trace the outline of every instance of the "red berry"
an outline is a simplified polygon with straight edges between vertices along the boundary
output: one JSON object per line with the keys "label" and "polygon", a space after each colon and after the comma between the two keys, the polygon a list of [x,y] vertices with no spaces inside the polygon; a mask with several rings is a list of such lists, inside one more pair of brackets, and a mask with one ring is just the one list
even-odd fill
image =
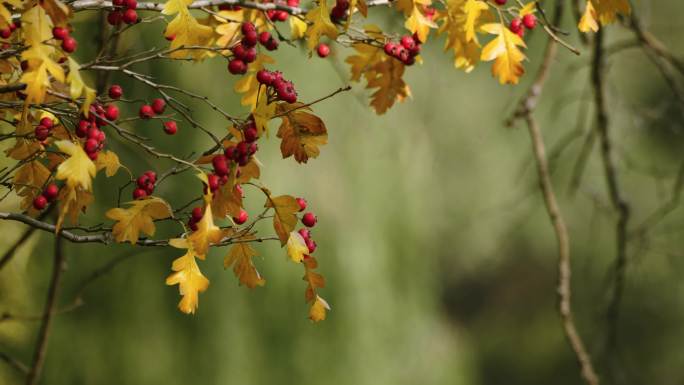
{"label": "red berry", "polygon": [[275,20],[278,21],[286,21],[289,15],[288,12],[287,12],[283,10],[277,10],[275,13]]}
{"label": "red berry", "polygon": [[273,51],[277,49],[279,44],[278,40],[276,38],[272,37],[265,45],[265,48],[270,51]]}
{"label": "red berry", "polygon": [[227,147],[224,151],[224,153],[227,159],[229,159],[234,160],[238,154],[235,146],[229,146],[231,147]]}
{"label": "red berry", "polygon": [[137,9],[137,0],[126,0],[124,1],[126,8],[133,10]]}
{"label": "red berry", "polygon": [[230,171],[228,165],[226,157],[223,155],[217,155],[212,159],[212,163],[214,170],[215,173],[219,176],[221,176],[228,175],[229,171]]}
{"label": "red berry", "polygon": [[335,5],[331,11],[331,18],[335,21],[344,19],[346,16],[346,9],[337,5]]}
{"label": "red berry", "polygon": [[194,222],[198,222],[202,219],[203,215],[203,211],[201,207],[194,207],[192,211],[191,218]]}
{"label": "red berry", "polygon": [[244,209],[240,209],[240,212],[238,216],[233,218],[234,222],[239,225],[245,223],[248,219],[248,214]]}
{"label": "red berry", "polygon": [[121,11],[116,10],[108,13],[107,18],[108,23],[113,26],[115,26],[120,25],[122,21],[123,15]]}
{"label": "red berry", "polygon": [[74,38],[70,36],[66,36],[63,40],[61,46],[64,51],[68,53],[72,53],[76,50],[77,46],[77,42]]}
{"label": "red berry", "polygon": [[248,22],[243,22],[241,26],[241,31],[243,35],[245,35],[251,32],[255,32],[256,30],[255,26],[252,22],[246,21]]}
{"label": "red berry", "polygon": [[98,142],[103,143],[105,141],[106,137],[104,131],[100,130],[98,133],[96,140],[98,140]]}
{"label": "red berry", "polygon": [[247,73],[246,72],[247,68],[247,66],[244,61],[243,61],[239,59],[232,59],[229,63],[228,68],[229,72],[234,75]]}
{"label": "red berry", "polygon": [[137,12],[133,9],[128,8],[123,14],[123,21],[128,24],[133,24],[137,22],[138,18]]}
{"label": "red berry", "polygon": [[394,52],[396,48],[396,43],[391,42],[387,42],[384,46],[384,52],[389,56],[394,56]]}
{"label": "red berry", "polygon": [[272,39],[272,35],[267,31],[263,31],[265,32],[261,32],[258,36],[259,43],[265,46],[269,43],[267,42]]}
{"label": "red berry", "polygon": [[310,254],[315,252],[317,246],[315,241],[314,240],[309,238],[305,242],[307,247]]}
{"label": "red berry", "polygon": [[319,57],[323,58],[327,57],[330,53],[330,48],[327,44],[323,43],[320,43],[317,48],[317,53]]}
{"label": "red berry", "polygon": [[46,207],[47,203],[47,198],[42,195],[38,195],[33,201],[33,207],[37,210],[42,210]]}
{"label": "red berry", "polygon": [[91,127],[91,122],[90,122],[86,120],[80,120],[78,126],[77,126],[75,131],[77,136],[82,138],[87,136],[89,128]]}
{"label": "red berry", "polygon": [[141,199],[147,196],[147,192],[144,189],[140,188],[135,188],[133,192],[133,199],[137,200],[140,199]]}
{"label": "red berry", "polygon": [[109,97],[113,99],[118,99],[123,95],[123,91],[121,86],[115,84],[110,87],[108,93]]}
{"label": "red berry", "polygon": [[154,115],[154,111],[150,105],[145,104],[140,107],[139,114],[140,118],[145,119],[149,119],[153,117]]}
{"label": "red berry", "polygon": [[168,121],[164,123],[164,130],[168,135],[172,135],[176,134],[177,130],[177,125],[175,121]]}
{"label": "red berry", "polygon": [[522,20],[519,18],[515,18],[510,21],[509,29],[514,33],[519,33],[519,32],[522,28]]}
{"label": "red berry", "polygon": [[257,32],[253,30],[245,34],[242,40],[242,44],[246,46],[247,47],[253,47],[257,44],[258,40]]}
{"label": "red berry", "polygon": [[301,228],[298,232],[302,237],[305,241],[309,239],[310,239],[311,233],[310,235],[310,230],[306,228]]}
{"label": "red berry", "polygon": [[191,220],[188,223],[189,228],[193,231],[197,231],[198,229],[197,223]]}
{"label": "red berry", "polygon": [[39,125],[35,128],[34,132],[36,139],[40,141],[43,141],[48,138],[49,134],[49,129],[41,125]]}
{"label": "red berry", "polygon": [[150,170],[143,173],[149,177],[151,183],[156,183],[157,177],[155,172],[151,170]]}
{"label": "red berry", "polygon": [[165,35],[165,39],[168,41],[172,41],[174,40],[176,35],[174,34],[170,34],[172,35]]}
{"label": "red berry", "polygon": [[12,32],[19,28],[20,28],[20,20],[15,21],[17,22],[11,22],[9,25],[9,27]]}
{"label": "red berry", "polygon": [[125,2],[124,0],[112,0],[112,4],[115,6],[119,7],[124,6]]}
{"label": "red berry", "polygon": [[220,186],[220,177],[215,174],[209,174],[208,177],[208,183],[209,187],[212,192],[217,190]]}
{"label": "red berry", "polygon": [[112,104],[109,105],[105,107],[105,118],[110,121],[115,121],[118,119],[119,115],[119,111],[118,107]]}
{"label": "red berry", "polygon": [[256,127],[252,126],[248,126],[244,131],[244,135],[245,141],[250,143],[256,141],[258,137],[258,133]]}
{"label": "red berry", "polygon": [[234,55],[237,59],[244,60],[245,55],[246,51],[245,47],[242,44],[238,44],[231,49]]}
{"label": "red berry", "polygon": [[267,85],[271,85],[272,84],[274,80],[274,76],[273,75],[270,71],[264,69],[257,71],[256,77],[259,83]]}
{"label": "red berry", "polygon": [[138,177],[136,181],[137,186],[144,189],[150,181],[149,176],[145,174],[143,174]]}
{"label": "red berry", "polygon": [[307,206],[307,202],[304,198],[298,197],[296,200],[298,204],[300,209],[299,210],[300,212],[305,210]]}
{"label": "red berry", "polygon": [[300,2],[299,0],[287,0],[286,4],[291,7],[298,7]]}
{"label": "red berry", "polygon": [[534,29],[536,26],[536,18],[534,14],[527,14],[523,16],[522,21],[522,22],[525,27],[526,28],[530,30]]}
{"label": "red berry", "polygon": [[53,35],[54,38],[58,40],[64,40],[68,35],[69,37],[69,32],[66,28],[62,27],[54,27],[52,31]]}
{"label": "red berry", "polygon": [[98,140],[94,139],[88,139],[84,144],[84,150],[88,153],[92,153],[96,152],[99,146]]}
{"label": "red berry", "polygon": [[46,197],[48,201],[53,201],[58,196],[59,192],[59,188],[56,184],[52,183],[47,186],[43,192],[43,196],[45,196]]}
{"label": "red berry", "polygon": [[8,27],[0,29],[0,37],[6,39],[10,37],[12,33],[12,30]]}
{"label": "red berry", "polygon": [[157,114],[161,114],[165,111],[166,103],[163,99],[159,98],[154,98],[151,105],[153,111]]}
{"label": "red berry", "polygon": [[154,187],[155,187],[153,183],[149,183],[145,186],[145,190],[148,195],[151,195],[154,191]]}
{"label": "red berry", "polygon": [[505,5],[507,1],[508,0],[495,0],[495,3],[499,5]]}
{"label": "red berry", "polygon": [[54,121],[50,118],[49,117],[45,117],[40,120],[40,125],[45,127],[48,129],[52,129],[54,125]]}
{"label": "red berry", "polygon": [[416,44],[416,43],[412,36],[408,35],[403,35],[400,41],[400,42],[402,46],[408,50],[411,50]]}
{"label": "red berry", "polygon": [[309,212],[308,212],[304,214],[302,218],[302,222],[305,226],[310,227],[316,226],[315,225],[317,221],[317,218],[313,213]]}
{"label": "red berry", "polygon": [[249,63],[254,62],[256,59],[257,52],[255,47],[251,47],[245,51],[243,58],[242,58],[244,62]]}

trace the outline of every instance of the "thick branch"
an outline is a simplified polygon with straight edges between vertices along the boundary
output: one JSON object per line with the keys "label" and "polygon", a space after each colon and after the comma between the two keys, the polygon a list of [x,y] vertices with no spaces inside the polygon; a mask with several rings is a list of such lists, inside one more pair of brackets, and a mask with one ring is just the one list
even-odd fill
{"label": "thick branch", "polygon": [[609,326],[607,343],[609,348],[615,347],[617,340],[617,326],[619,315],[619,310],[624,284],[624,279],[627,260],[626,250],[627,246],[627,227],[630,215],[630,209],[620,190],[617,171],[613,158],[612,144],[609,133],[609,121],[605,97],[604,63],[603,30],[597,32],[594,42],[594,52],[591,75],[594,91],[596,114],[596,128],[599,139],[603,166],[610,200],[613,207],[617,212],[618,218],[616,225],[616,257],[614,271],[615,276],[612,296],[608,311],[608,318]]}

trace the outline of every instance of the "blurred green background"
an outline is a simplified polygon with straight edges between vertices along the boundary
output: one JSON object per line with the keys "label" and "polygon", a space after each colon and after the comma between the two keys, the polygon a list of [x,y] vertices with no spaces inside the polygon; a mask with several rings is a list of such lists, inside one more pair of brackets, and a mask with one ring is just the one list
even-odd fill
{"label": "blurred green background", "polygon": [[[408,68],[406,78],[414,98],[392,108],[386,115],[376,116],[367,106],[367,93],[361,85],[313,107],[326,123],[330,137],[319,158],[300,166],[291,159],[282,160],[274,135],[259,146],[263,181],[274,193],[304,196],[320,219],[314,231],[318,246],[317,256],[329,286],[320,293],[333,305],[327,320],[316,325],[308,321],[301,267],[288,262],[276,244],[258,245],[257,267],[268,282],[265,287],[248,291],[221,264],[226,250],[216,250],[199,266],[211,282],[194,317],[177,312],[178,289],[163,285],[173,259],[181,255],[177,249],[135,249],[118,245],[66,245],[68,264],[60,305],[68,305],[82,280],[112,259],[132,255],[86,289],[82,307],[56,317],[43,376],[43,384],[418,384],[580,384],[577,365],[563,336],[555,307],[556,243],[539,193],[528,134],[523,125],[508,130],[503,124],[531,76],[518,87],[499,86],[485,63],[468,75],[452,68],[451,56],[442,53],[443,38],[433,38],[424,48],[424,64]],[[620,318],[618,351],[606,352],[606,313],[613,281],[615,215],[609,203],[599,155],[595,146],[577,194],[568,194],[572,169],[592,120],[593,109],[588,74],[591,52],[585,46],[579,58],[561,49],[537,114],[551,155],[553,179],[572,237],[573,299],[578,327],[603,378],[617,384],[681,384],[684,380],[684,284],[684,211],[678,208],[643,240],[629,243],[627,278]],[[684,148],[682,107],[642,50],[635,48],[613,54],[608,61],[610,123],[623,191],[633,209],[633,227],[668,199]],[[53,241],[49,233],[36,234],[0,273],[0,313],[38,314],[43,305],[52,262]],[[351,51],[335,45],[330,59],[306,58],[303,50],[283,45],[275,54],[278,69],[296,84],[301,100],[313,100],[347,84],[348,69],[343,60]],[[153,62],[137,70],[207,95],[233,113],[243,113],[223,60],[211,60],[201,64]],[[684,2],[669,0],[636,4],[643,22],[677,54],[683,54]],[[134,130],[154,138],[160,148],[184,156],[208,144],[202,134],[182,124],[177,136],[169,137],[154,123],[135,123]],[[0,321],[0,350],[29,363],[38,322]],[[127,179],[124,172],[111,179],[97,176],[96,201],[83,223],[96,224],[115,201],[114,188]],[[108,144],[135,172],[169,169],[170,164],[145,157],[111,135]],[[155,193],[175,204],[185,203],[197,193],[193,175],[187,174],[161,186]],[[76,24],[81,62],[91,57],[95,44],[91,37],[99,27],[96,13],[83,13]],[[121,52],[160,45],[162,24],[156,23],[124,36]],[[529,35],[527,73],[535,72],[546,37],[539,30]],[[215,132],[222,133],[227,123],[198,103],[193,114]],[[399,33],[403,29],[393,11],[374,8],[375,22]],[[3,221],[0,250],[7,249],[25,227]],[[149,99],[156,96],[150,89],[115,76],[128,95]],[[0,384],[23,383],[17,373],[0,361]],[[609,44],[634,37],[620,25],[606,29]],[[262,194],[247,187],[249,213],[255,215],[263,204]],[[1,211],[15,210],[17,200],[1,202]],[[571,31],[573,22],[568,14],[563,26]],[[132,105],[122,115],[136,113]]]}

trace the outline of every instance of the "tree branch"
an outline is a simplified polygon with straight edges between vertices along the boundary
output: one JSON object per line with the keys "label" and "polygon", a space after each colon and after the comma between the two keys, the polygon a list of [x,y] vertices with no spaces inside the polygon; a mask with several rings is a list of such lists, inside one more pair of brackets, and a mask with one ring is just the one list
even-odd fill
{"label": "tree branch", "polygon": [[48,339],[57,301],[62,274],[65,269],[65,257],[63,251],[62,238],[55,238],[54,257],[54,265],[46,303],[44,309],[43,316],[43,320],[38,334],[32,366],[27,376],[26,385],[34,385],[38,383],[44,362],[47,348]]}

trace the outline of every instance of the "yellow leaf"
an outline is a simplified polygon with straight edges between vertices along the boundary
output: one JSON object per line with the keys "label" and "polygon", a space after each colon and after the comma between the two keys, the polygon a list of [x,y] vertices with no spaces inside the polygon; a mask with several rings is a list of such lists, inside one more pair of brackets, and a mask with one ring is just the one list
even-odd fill
{"label": "yellow leaf", "polygon": [[627,15],[631,14],[631,7],[628,0],[587,0],[585,10],[579,22],[578,28],[581,32],[598,31],[600,21],[600,25],[606,25],[612,23],[616,20],[618,14]]}
{"label": "yellow leaf", "polygon": [[330,307],[328,303],[324,299],[317,295],[316,298],[310,308],[309,314],[309,318],[314,322],[318,322],[326,319],[326,314]]}
{"label": "yellow leaf", "polygon": [[351,67],[351,81],[360,81],[362,75],[368,72],[374,72],[373,67],[379,62],[383,60],[384,52],[379,48],[369,45],[361,43],[354,43],[352,46],[355,50],[357,54],[348,56],[345,60]]}
{"label": "yellow leaf", "polygon": [[74,225],[78,223],[78,216],[85,211],[87,207],[94,201],[93,195],[88,191],[83,190],[82,188],[66,185],[61,188],[57,200],[60,206],[58,219],[56,225],[56,232],[60,229],[66,216],[70,217],[70,222]]}
{"label": "yellow leaf", "polygon": [[55,143],[59,150],[69,155],[69,158],[60,164],[57,169],[56,178],[60,180],[66,180],[66,184],[73,189],[79,186],[86,191],[90,191],[92,186],[92,179],[96,173],[96,166],[79,145],[67,140],[63,140]]}
{"label": "yellow leaf", "polygon": [[294,197],[286,195],[275,197],[268,195],[267,200],[264,207],[269,207],[274,208],[275,214],[274,212],[273,222],[274,228],[280,240],[282,247],[286,244],[297,223],[297,218],[296,214],[299,210],[299,205]]}
{"label": "yellow leaf", "polygon": [[237,37],[241,27],[241,23],[244,19],[244,10],[241,9],[236,11],[219,11],[215,19],[219,21],[220,24],[215,27],[215,32],[220,35],[215,44],[221,47],[226,47]]}
{"label": "yellow leaf", "polygon": [[522,17],[528,14],[532,14],[536,12],[536,1],[532,1],[524,6],[519,12],[519,17],[523,18]]}
{"label": "yellow leaf", "polygon": [[319,146],[323,145],[327,143],[327,130],[322,120],[318,117],[306,111],[308,109],[300,108],[304,105],[300,103],[290,104],[282,103],[278,105],[278,115],[297,108],[298,109],[281,116],[282,123],[276,136],[282,139],[280,148],[284,159],[294,155],[295,160],[300,163],[306,163],[309,158],[315,158],[320,154]]}
{"label": "yellow leaf", "polygon": [[498,36],[486,45],[482,51],[481,60],[486,61],[495,60],[492,69],[492,74],[498,77],[500,84],[517,84],[521,75],[525,72],[522,62],[526,57],[518,47],[525,47],[524,41],[515,33],[501,23],[492,23],[481,26],[482,30]]}
{"label": "yellow leaf", "polygon": [[477,39],[476,38],[475,32],[479,21],[485,11],[489,8],[486,2],[477,0],[467,0],[464,9],[466,17],[465,29],[466,37],[466,43]]}
{"label": "yellow leaf", "polygon": [[121,208],[114,208],[107,211],[106,216],[111,219],[117,221],[112,230],[112,232],[117,242],[129,242],[134,245],[138,240],[141,231],[149,236],[153,236],[155,232],[154,220],[167,218],[172,216],[171,208],[163,199],[156,197],[150,197],[126,203],[131,206],[125,209]]}
{"label": "yellow leaf", "polygon": [[119,159],[116,153],[112,151],[102,151],[99,155],[95,162],[97,171],[105,168],[105,175],[108,177],[114,176],[121,166]]}
{"label": "yellow leaf", "polygon": [[579,21],[578,28],[581,32],[585,32],[585,33],[590,31],[597,32],[599,28],[599,24],[598,24],[596,12],[593,6],[590,1],[587,1],[584,13],[583,14]]}
{"label": "yellow leaf", "polygon": [[[476,34],[475,33],[483,23],[487,22],[493,19],[491,12],[483,10],[481,6],[471,0],[448,0],[446,9],[437,13],[437,19],[443,21],[438,31],[439,34],[447,32],[447,38],[444,46],[445,51],[452,50],[454,55],[454,67],[463,69],[467,72],[472,71],[479,60],[480,56],[480,45]],[[469,3],[470,7],[466,7]]]}
{"label": "yellow leaf", "polygon": [[232,266],[235,276],[239,279],[240,283],[251,289],[265,284],[265,279],[262,278],[256,269],[251,259],[259,254],[251,246],[248,241],[255,238],[251,236],[246,236],[238,239],[239,242],[235,243],[231,248],[228,254],[224,258],[224,268],[228,268]]}
{"label": "yellow leaf", "polygon": [[374,67],[376,75],[374,78],[368,80],[367,88],[379,88],[372,94],[370,104],[375,110],[377,114],[384,114],[396,101],[403,102],[405,98],[410,96],[410,90],[402,78],[405,66],[397,60],[390,58],[386,58]]}
{"label": "yellow leaf", "polygon": [[328,8],[326,0],[317,0],[319,6],[311,10],[306,14],[306,18],[311,24],[306,31],[307,41],[307,46],[310,51],[314,49],[319,43],[321,36],[326,36],[332,40],[336,39],[338,35],[337,29],[330,19]]}
{"label": "yellow leaf", "polygon": [[173,273],[166,278],[166,285],[179,285],[179,291],[182,298],[177,307],[184,313],[190,314],[195,312],[198,306],[199,299],[198,297],[200,292],[204,292],[209,287],[209,281],[201,272],[196,262],[195,258],[196,254],[191,247],[187,249],[186,254],[174,260],[172,267]]}
{"label": "yellow leaf", "polygon": [[306,22],[298,17],[293,16],[289,17],[289,21],[291,29],[291,39],[296,40],[300,39],[304,37],[308,26]]}
{"label": "yellow leaf", "polygon": [[67,81],[70,85],[70,96],[75,101],[79,98],[84,96],[84,101],[81,110],[86,116],[89,112],[90,106],[95,99],[96,95],[96,91],[86,85],[80,75],[80,65],[71,57],[69,57],[69,73],[67,77]]}
{"label": "yellow leaf", "polygon": [[421,42],[426,43],[430,28],[437,28],[437,25],[431,20],[422,14],[422,13],[416,5],[414,5],[410,17],[406,21],[404,25],[408,30],[417,35]]}
{"label": "yellow leaf", "polygon": [[260,90],[256,106],[252,114],[257,131],[259,136],[265,133],[268,137],[268,123],[275,114],[276,110],[276,103],[269,103],[268,98],[268,91],[266,87],[261,87]]}
{"label": "yellow leaf", "polygon": [[290,234],[287,243],[287,253],[291,260],[296,263],[300,263],[304,259],[304,255],[308,255],[309,251],[304,239],[298,232],[292,232]]}
{"label": "yellow leaf", "polygon": [[169,55],[173,58],[180,58],[191,57],[197,61],[207,55],[207,51],[198,49],[190,50],[179,49],[180,47],[195,46],[204,46],[213,38],[214,31],[211,27],[200,24],[192,15],[187,7],[193,0],[170,0],[165,3],[162,13],[166,15],[170,15],[177,14],[175,18],[169,23],[165,31],[165,36],[175,36],[171,42],[170,49],[175,51]]}
{"label": "yellow leaf", "polygon": [[223,232],[219,227],[214,224],[212,210],[210,204],[207,204],[202,219],[197,224],[198,229],[191,234],[188,238],[199,259],[205,259],[210,244],[219,242],[223,237]]}

